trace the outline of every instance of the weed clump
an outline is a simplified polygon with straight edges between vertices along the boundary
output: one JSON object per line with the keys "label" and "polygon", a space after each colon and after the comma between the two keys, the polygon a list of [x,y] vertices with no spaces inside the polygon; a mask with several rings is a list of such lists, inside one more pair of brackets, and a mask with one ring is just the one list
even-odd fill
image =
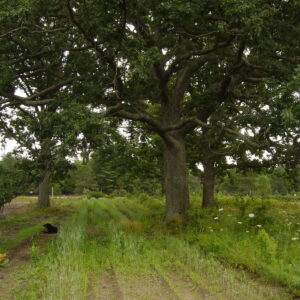
{"label": "weed clump", "polygon": [[260,256],[264,262],[269,264],[273,264],[276,262],[276,258],[277,244],[274,238],[270,237],[268,233],[263,229],[258,232],[257,237],[257,241],[260,254]]}

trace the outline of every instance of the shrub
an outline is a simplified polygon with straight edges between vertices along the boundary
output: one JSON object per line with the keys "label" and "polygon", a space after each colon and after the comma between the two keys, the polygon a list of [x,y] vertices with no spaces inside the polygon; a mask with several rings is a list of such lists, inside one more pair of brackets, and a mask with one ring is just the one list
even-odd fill
{"label": "shrub", "polygon": [[259,247],[260,253],[260,255],[265,263],[271,264],[275,262],[276,258],[277,244],[275,240],[271,237],[268,234],[264,229],[263,229],[258,232],[256,240]]}

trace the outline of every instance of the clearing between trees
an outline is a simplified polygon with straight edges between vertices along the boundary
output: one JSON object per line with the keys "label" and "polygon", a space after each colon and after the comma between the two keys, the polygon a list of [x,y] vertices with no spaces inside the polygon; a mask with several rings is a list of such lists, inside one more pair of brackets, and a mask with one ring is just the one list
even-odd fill
{"label": "clearing between trees", "polygon": [[[297,271],[297,255],[293,258],[293,251],[299,251],[299,241],[290,238],[295,234],[300,209],[299,204],[273,200],[264,200],[264,207],[258,198],[241,209],[241,199],[225,198],[219,200],[220,208],[202,210],[194,208],[187,225],[179,221],[166,225],[163,219],[163,203],[161,199],[132,197],[126,197],[79,199],[53,199],[53,208],[37,209],[32,203],[24,211],[0,219],[1,238],[0,243],[0,253],[6,252],[10,263],[0,268],[0,299],[30,300],[35,299],[119,299],[188,299],[296,299],[299,294],[299,275]],[[60,227],[59,235],[41,235],[42,223],[50,222]],[[281,244],[283,237],[276,226],[284,220],[288,217],[290,231],[285,230],[285,239],[291,239],[290,244]],[[286,208],[276,215],[270,208],[273,206]],[[264,216],[265,224],[256,224]],[[281,267],[277,277],[273,273]],[[250,218],[249,211],[256,216]],[[277,232],[277,236],[272,232],[272,228]]]}

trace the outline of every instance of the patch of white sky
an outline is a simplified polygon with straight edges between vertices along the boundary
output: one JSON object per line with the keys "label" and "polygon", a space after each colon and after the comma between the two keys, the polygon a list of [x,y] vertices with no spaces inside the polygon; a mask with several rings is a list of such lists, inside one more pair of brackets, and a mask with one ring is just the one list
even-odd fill
{"label": "patch of white sky", "polygon": [[124,119],[118,128],[118,131],[121,135],[127,137],[125,138],[129,138],[130,135],[128,131],[129,123],[129,121],[125,120]]}
{"label": "patch of white sky", "polygon": [[136,33],[137,33],[136,29],[135,29],[134,25],[130,24],[127,23],[126,25],[126,29],[127,27],[131,32]]}
{"label": "patch of white sky", "polygon": [[[20,145],[13,139],[4,138],[4,136],[0,134],[0,158],[2,157],[8,153],[12,152],[17,149]],[[25,97],[26,97],[26,93],[22,90],[21,89],[17,89],[15,94],[18,96]],[[14,117],[14,111],[10,109],[7,109],[7,113],[10,114],[12,120]]]}
{"label": "patch of white sky", "polygon": [[17,142],[16,141],[11,139],[7,139],[5,140],[3,136],[0,136],[0,141],[1,145],[0,150],[0,157],[2,157],[6,154],[13,151],[19,146]]}

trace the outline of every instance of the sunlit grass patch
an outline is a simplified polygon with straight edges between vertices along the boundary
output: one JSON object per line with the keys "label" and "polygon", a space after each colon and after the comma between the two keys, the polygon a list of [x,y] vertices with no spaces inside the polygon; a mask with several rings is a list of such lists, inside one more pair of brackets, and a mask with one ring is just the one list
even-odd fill
{"label": "sunlit grass patch", "polygon": [[42,291],[43,299],[63,299],[69,297],[69,299],[83,299],[86,293],[89,269],[85,261],[90,258],[85,255],[85,251],[83,247],[85,235],[85,224],[82,222],[72,222],[62,227],[58,240],[56,242],[55,248],[48,254],[48,258],[51,262],[48,267],[49,267],[46,278],[46,284]]}
{"label": "sunlit grass patch", "polygon": [[18,232],[15,236],[11,238],[7,238],[3,241],[1,242],[0,247],[0,251],[7,251],[13,249],[24,241],[29,239],[33,239],[35,236],[39,235],[42,230],[43,230],[43,226],[42,225],[46,223],[53,223],[57,219],[56,217],[52,217],[44,220],[43,221],[36,224],[36,225],[25,227]]}
{"label": "sunlit grass patch", "polygon": [[36,203],[37,201],[37,196],[19,196],[15,198],[11,201],[14,202],[21,202]]}
{"label": "sunlit grass patch", "polygon": [[63,215],[67,212],[66,211],[54,207],[50,208],[38,208],[35,206],[31,206],[25,211],[11,216],[7,216],[0,219],[0,250],[11,250],[26,240],[31,240],[41,232],[43,228],[42,225],[46,223],[53,223]]}

